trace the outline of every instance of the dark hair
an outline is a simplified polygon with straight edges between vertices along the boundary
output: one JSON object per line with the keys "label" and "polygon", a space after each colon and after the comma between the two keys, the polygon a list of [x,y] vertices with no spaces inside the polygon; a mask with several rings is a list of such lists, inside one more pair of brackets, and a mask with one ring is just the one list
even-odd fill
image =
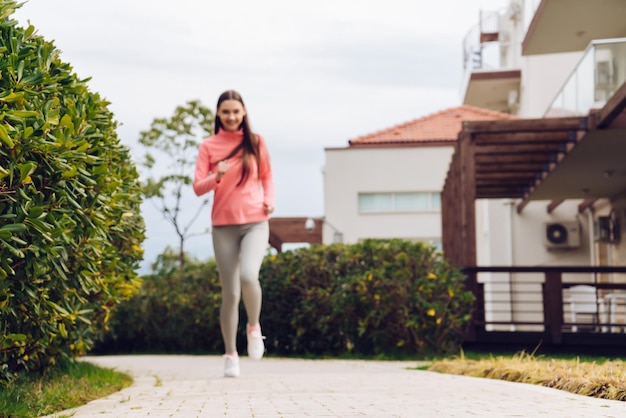
{"label": "dark hair", "polygon": [[[257,176],[260,177],[260,166],[261,160],[259,148],[259,139],[252,131],[248,120],[247,111],[239,128],[243,130],[243,139],[241,143],[233,149],[225,159],[228,159],[234,156],[241,150],[243,150],[242,157],[242,174],[237,186],[241,185],[246,180],[249,175],[250,167],[250,158],[253,157],[257,165]],[[218,114],[219,108],[222,103],[227,100],[235,100],[240,102],[245,110],[245,105],[240,94],[233,90],[227,90],[219,96],[216,108],[215,127],[215,135],[223,128],[222,122]]]}

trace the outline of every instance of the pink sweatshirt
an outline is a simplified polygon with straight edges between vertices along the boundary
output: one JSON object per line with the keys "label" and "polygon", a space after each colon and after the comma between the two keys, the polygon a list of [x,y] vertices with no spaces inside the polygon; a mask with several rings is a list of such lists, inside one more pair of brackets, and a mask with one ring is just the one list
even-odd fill
{"label": "pink sweatshirt", "polygon": [[236,186],[241,177],[242,169],[241,152],[228,160],[230,166],[219,182],[216,181],[217,164],[227,156],[243,140],[243,131],[231,132],[220,130],[217,134],[205,139],[199,148],[199,153],[196,163],[193,187],[195,193],[199,196],[214,190],[214,200],[212,210],[212,226],[238,225],[266,220],[270,217],[265,212],[264,205],[274,207],[274,186],[268,150],[264,139],[258,134],[261,166],[260,171],[260,180],[257,174],[257,164],[253,157],[250,162],[248,178],[241,185]]}

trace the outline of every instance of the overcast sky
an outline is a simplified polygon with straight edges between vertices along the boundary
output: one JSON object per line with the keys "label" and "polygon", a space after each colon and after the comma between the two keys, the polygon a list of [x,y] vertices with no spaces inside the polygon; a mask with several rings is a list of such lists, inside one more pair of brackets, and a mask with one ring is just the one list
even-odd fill
{"label": "overcast sky", "polygon": [[[214,110],[218,94],[228,89],[239,90],[245,101],[253,129],[264,136],[269,145],[276,185],[276,216],[323,216],[322,168],[324,163],[324,148],[346,146],[349,139],[461,104],[462,56],[463,37],[478,23],[480,10],[493,11],[505,8],[508,0],[220,0],[28,0],[15,15],[21,26],[34,25],[40,35],[53,42],[81,78],[91,77],[90,88],[111,102],[110,108],[121,125],[118,132],[123,143],[130,147],[137,162],[144,151],[137,144],[139,132],[148,128],[155,117],[170,117],[175,107],[196,99]],[[143,204],[148,233],[144,266],[152,262],[167,245],[177,247],[172,229],[149,204]],[[191,239],[188,244],[189,251],[204,259],[212,255],[209,235]],[[208,211],[197,224],[201,230],[211,223]],[[189,188],[189,203],[198,201]]]}

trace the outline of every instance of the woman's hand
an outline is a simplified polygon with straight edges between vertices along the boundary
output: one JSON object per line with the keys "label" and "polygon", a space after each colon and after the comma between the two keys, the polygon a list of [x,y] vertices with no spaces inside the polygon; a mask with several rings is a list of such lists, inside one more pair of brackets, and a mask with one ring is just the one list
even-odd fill
{"label": "woman's hand", "polygon": [[274,207],[266,204],[264,204],[264,210],[267,215],[273,213],[274,209]]}
{"label": "woman's hand", "polygon": [[226,172],[230,167],[230,163],[229,165],[228,160],[221,160],[217,165],[216,181],[220,181]]}

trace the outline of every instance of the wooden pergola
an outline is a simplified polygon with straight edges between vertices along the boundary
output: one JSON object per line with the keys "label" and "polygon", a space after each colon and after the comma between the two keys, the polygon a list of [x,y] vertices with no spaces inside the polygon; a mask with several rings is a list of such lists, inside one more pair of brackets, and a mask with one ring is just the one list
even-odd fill
{"label": "wooden pergola", "polygon": [[[297,243],[322,244],[322,232],[323,218],[305,217],[279,217],[277,218],[270,218],[269,222],[270,230],[269,244],[279,252],[281,252],[283,243]],[[307,228],[307,226],[312,226],[312,228]]]}
{"label": "wooden pergola", "polygon": [[[443,249],[448,259],[458,266],[476,266],[475,199],[517,198],[517,210],[520,214],[530,200],[549,200],[547,211],[551,211],[567,198],[584,198],[578,210],[583,210],[597,199],[626,189],[626,178],[614,183],[613,189],[586,193],[572,187],[573,178],[588,175],[583,170],[595,168],[613,157],[617,165],[626,153],[626,138],[621,133],[626,126],[626,83],[603,108],[580,117],[475,121],[464,122],[454,152],[442,193],[442,235]],[[584,159],[588,164],[582,165],[564,164],[570,155],[572,161]],[[573,154],[577,148],[584,151]],[[588,176],[596,175],[590,171]]]}

